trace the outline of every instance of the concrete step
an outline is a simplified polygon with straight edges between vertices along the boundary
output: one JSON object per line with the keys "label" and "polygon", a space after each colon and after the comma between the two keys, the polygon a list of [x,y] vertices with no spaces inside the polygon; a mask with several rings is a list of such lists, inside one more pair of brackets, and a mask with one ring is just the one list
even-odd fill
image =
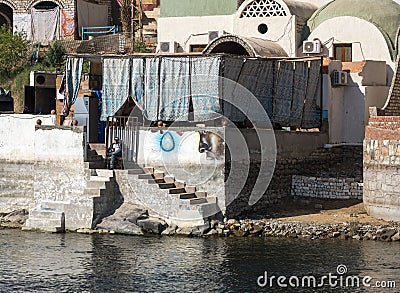
{"label": "concrete step", "polygon": [[65,206],[71,204],[69,201],[59,201],[43,200],[42,202],[41,200],[40,207],[42,209],[51,209],[64,211]]}
{"label": "concrete step", "polygon": [[148,180],[150,179],[154,179],[154,178],[152,174],[140,174],[139,176],[138,174],[138,179],[144,179]]}
{"label": "concrete step", "polygon": [[97,181],[106,182],[110,181],[110,177],[96,176],[90,176],[90,181]]}
{"label": "concrete step", "polygon": [[47,219],[43,219],[29,218],[26,222],[23,230],[36,229],[42,230],[44,231],[57,233],[58,232],[63,232],[65,229],[65,222],[58,220]]}
{"label": "concrete step", "polygon": [[91,150],[106,150],[106,147],[104,143],[89,143],[89,146]]}
{"label": "concrete step", "polygon": [[83,194],[83,196],[100,196],[101,194],[101,189],[95,188],[85,188]]}
{"label": "concrete step", "polygon": [[194,199],[189,199],[190,206],[191,205],[196,205],[200,204],[207,203],[207,198],[192,198]]}
{"label": "concrete step", "polygon": [[90,181],[86,181],[86,188],[93,188],[102,189],[106,189],[106,184],[105,182],[107,181],[92,180],[88,180]]}
{"label": "concrete step", "polygon": [[195,193],[196,191],[196,186],[185,186],[185,189],[187,193]]}
{"label": "concrete step", "polygon": [[165,183],[164,179],[149,179],[148,182],[150,184],[158,184]]}
{"label": "concrete step", "polygon": [[173,183],[160,183],[159,186],[160,189],[168,189],[175,188],[175,184]]}
{"label": "concrete step", "polygon": [[95,172],[97,175],[97,176],[106,177],[113,177],[114,175],[113,170],[103,169],[96,169]]}
{"label": "concrete step", "polygon": [[175,181],[175,177],[170,175],[166,175],[165,177],[164,175],[164,181],[167,183],[174,183]]}
{"label": "concrete step", "polygon": [[163,179],[164,177],[164,172],[162,171],[155,170],[157,171],[154,171],[153,175],[155,179]]}
{"label": "concrete step", "polygon": [[185,193],[185,189],[183,188],[169,188],[169,194],[180,194]]}
{"label": "concrete step", "polygon": [[143,174],[145,174],[144,170],[142,169],[128,169],[128,174],[138,175]]}
{"label": "concrete step", "polygon": [[63,216],[63,211],[52,209],[38,209],[34,208],[36,209],[31,209],[29,212],[29,218],[32,219],[40,219],[59,220],[59,222],[62,218]]}
{"label": "concrete step", "polygon": [[175,186],[178,188],[185,188],[186,184],[185,182],[180,180],[176,180],[175,182]]}
{"label": "concrete step", "polygon": [[207,192],[203,191],[196,191],[195,193],[196,197],[207,197]]}
{"label": "concrete step", "polygon": [[181,193],[183,194],[179,194],[179,198],[182,199],[191,199],[196,198],[196,195],[193,193]]}
{"label": "concrete step", "polygon": [[154,172],[154,168],[152,167],[145,167],[143,168],[146,174],[153,174]]}

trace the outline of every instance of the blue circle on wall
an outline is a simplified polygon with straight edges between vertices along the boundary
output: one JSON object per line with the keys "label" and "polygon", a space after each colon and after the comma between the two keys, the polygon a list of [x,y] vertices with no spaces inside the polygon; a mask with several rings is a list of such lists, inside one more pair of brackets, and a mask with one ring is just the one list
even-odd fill
{"label": "blue circle on wall", "polygon": [[174,139],[172,135],[169,131],[165,131],[163,135],[160,142],[160,146],[163,151],[167,152],[171,152],[175,147],[175,143]]}

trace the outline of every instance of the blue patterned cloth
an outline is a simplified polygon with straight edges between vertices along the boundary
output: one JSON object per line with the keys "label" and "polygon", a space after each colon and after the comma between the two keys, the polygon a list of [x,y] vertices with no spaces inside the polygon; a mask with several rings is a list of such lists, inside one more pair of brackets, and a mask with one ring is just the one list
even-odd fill
{"label": "blue patterned cloth", "polygon": [[130,61],[132,62],[131,73],[131,89],[130,94],[133,99],[139,104],[141,108],[143,108],[144,98],[143,99],[144,93],[144,88],[143,90],[144,82],[144,71],[143,67],[144,59],[142,58],[134,58]]}
{"label": "blue patterned cloth", "polygon": [[281,124],[283,126],[289,126],[290,121],[291,109],[292,98],[293,84],[293,80],[294,70],[292,62],[280,61],[279,64],[279,69],[276,80],[275,85],[275,95],[273,105],[273,122]]}
{"label": "blue patterned cloth", "polygon": [[221,64],[221,57],[195,57],[191,59],[191,64],[192,68],[191,73],[191,89],[194,114],[194,121],[201,121],[215,119],[220,111],[219,90],[220,86],[219,81],[220,68]]}
{"label": "blue patterned cloth", "polygon": [[160,119],[158,114],[159,112],[158,106],[159,106],[159,73],[161,58],[159,57],[150,57],[145,59],[145,89],[144,94],[143,109],[144,109],[143,113],[146,118],[151,121],[156,121]]}
{"label": "blue patterned cloth", "polygon": [[190,57],[172,58],[165,57],[161,59],[160,76],[160,88],[159,111],[159,120],[172,121],[178,120],[187,121],[189,112],[190,86]]}
{"label": "blue patterned cloth", "polygon": [[295,64],[294,79],[293,94],[291,110],[290,121],[290,126],[300,128],[301,124],[304,107],[304,102],[306,97],[306,93],[308,77],[308,62],[304,61],[296,61]]}
{"label": "blue patterned cloth", "polygon": [[126,58],[107,58],[103,60],[103,77],[102,94],[103,92],[102,100],[103,102],[102,107],[102,111],[101,120],[106,121],[108,116],[113,116],[117,112],[127,99],[129,95],[129,81],[130,63],[130,59]]}
{"label": "blue patterned cloth", "polygon": [[66,93],[64,102],[63,113],[64,116],[68,116],[70,108],[75,102],[78,96],[81,81],[82,73],[83,58],[68,58],[66,64],[65,77],[66,75]]}
{"label": "blue patterned cloth", "polygon": [[316,128],[320,126],[320,121],[317,115],[317,105],[316,101],[320,93],[320,74],[321,60],[310,61],[307,88],[306,93],[306,98],[305,102],[302,123],[302,128]]}

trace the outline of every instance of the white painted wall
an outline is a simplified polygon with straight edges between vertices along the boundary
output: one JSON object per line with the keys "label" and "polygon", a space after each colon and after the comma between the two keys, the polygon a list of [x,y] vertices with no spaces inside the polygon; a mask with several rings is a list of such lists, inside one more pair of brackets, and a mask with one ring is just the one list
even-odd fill
{"label": "white painted wall", "polygon": [[315,38],[320,39],[322,43],[327,43],[325,48],[329,49],[329,56],[333,56],[333,43],[353,43],[352,49],[353,55],[353,61],[374,60],[384,61],[392,68],[387,73],[387,84],[391,83],[392,73],[396,65],[392,62],[388,48],[384,38],[380,31],[372,24],[364,20],[354,17],[344,16],[346,17],[338,17],[325,21],[312,32],[308,39],[311,40]]}
{"label": "white painted wall", "polygon": [[177,41],[184,51],[188,52],[190,44],[208,44],[208,31],[224,30],[228,33],[233,33],[233,15],[226,16],[218,16],[186,17],[178,17],[158,18],[158,42]]}
{"label": "white painted wall", "polygon": [[[389,89],[389,86],[376,85],[386,80],[384,68],[384,62],[379,62],[367,61],[361,72],[353,73],[349,73],[349,84],[346,86],[336,87],[332,87],[329,81],[324,85],[329,101],[329,125],[330,143],[362,143],[364,138],[365,131],[365,127],[368,122],[369,112],[369,107],[373,106],[382,108],[387,98]],[[334,70],[341,69],[341,61],[332,61],[329,67],[329,74]],[[376,74],[380,72],[383,76]]]}
{"label": "white painted wall", "polygon": [[55,125],[54,115],[38,115],[16,114],[0,114],[0,160],[13,161],[34,161],[34,142],[36,119],[42,119],[42,125]]}
{"label": "white painted wall", "polygon": [[[213,16],[191,17],[177,17],[159,18],[158,23],[158,42],[174,41],[178,42],[185,52],[189,52],[190,45],[199,44],[208,45],[208,31],[214,31],[223,30],[227,33],[245,37],[254,37],[267,40],[275,41],[291,56],[295,56],[296,52],[296,33],[295,16],[281,17],[245,18],[239,18],[238,15],[230,15],[226,16]],[[258,25],[264,22],[269,28],[267,34],[262,34],[258,32]]]}

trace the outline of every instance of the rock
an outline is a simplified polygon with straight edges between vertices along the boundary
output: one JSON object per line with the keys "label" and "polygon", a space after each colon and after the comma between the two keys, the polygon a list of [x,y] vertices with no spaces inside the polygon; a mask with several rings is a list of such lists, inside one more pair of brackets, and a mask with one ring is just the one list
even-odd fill
{"label": "rock", "polygon": [[368,239],[373,239],[373,236],[371,232],[366,232],[363,237],[365,239],[370,240]]}
{"label": "rock", "polygon": [[106,220],[101,223],[102,224],[97,226],[97,228],[103,231],[110,231],[107,233],[113,234],[115,233],[129,235],[144,235],[144,234],[141,228],[135,224],[128,221],[127,221]]}
{"label": "rock", "polygon": [[27,210],[23,209],[19,210],[17,210],[7,214],[3,217],[2,221],[4,222],[8,222],[21,224],[21,225],[25,223],[28,218],[29,214]]}
{"label": "rock", "polygon": [[194,227],[192,230],[191,234],[194,236],[201,236],[208,232],[210,229],[210,223],[206,223],[206,224],[199,226]]}
{"label": "rock", "polygon": [[217,230],[213,229],[209,230],[211,231],[207,231],[209,232],[203,235],[207,237],[210,236],[214,236],[218,235],[218,234]]}
{"label": "rock", "polygon": [[379,239],[379,240],[384,241],[391,241],[391,237],[393,236],[398,232],[394,229],[384,229],[384,231],[380,234]]}
{"label": "rock", "polygon": [[336,238],[340,236],[342,234],[339,232],[333,232],[332,235],[333,238]]}
{"label": "rock", "polygon": [[393,241],[399,241],[400,239],[400,232],[398,232],[392,236],[391,239]]}
{"label": "rock", "polygon": [[175,225],[170,225],[172,226],[168,226],[165,230],[161,232],[161,235],[170,236],[174,235],[175,234],[178,227]]}
{"label": "rock", "polygon": [[240,230],[234,230],[233,233],[236,237],[243,237],[247,235],[248,234],[244,231],[239,229]]}
{"label": "rock", "polygon": [[361,237],[358,235],[354,235],[352,238],[356,240],[361,240]]}
{"label": "rock", "polygon": [[236,224],[240,225],[239,221],[238,221],[235,219],[230,219],[226,221],[225,224],[228,225],[232,225]]}
{"label": "rock", "polygon": [[159,235],[166,229],[167,225],[163,220],[156,218],[152,217],[148,217],[150,218],[139,220],[137,220],[137,225],[142,228],[143,231],[154,234],[158,234]]}
{"label": "rock", "polygon": [[177,235],[190,236],[192,232],[193,228],[189,227],[179,227],[176,231],[176,233]]}
{"label": "rock", "polygon": [[262,232],[263,228],[260,226],[256,224],[257,225],[254,225],[252,230],[249,232],[252,234],[258,234]]}
{"label": "rock", "polygon": [[219,223],[219,220],[211,220],[210,224],[210,228],[213,229],[217,227]]}

